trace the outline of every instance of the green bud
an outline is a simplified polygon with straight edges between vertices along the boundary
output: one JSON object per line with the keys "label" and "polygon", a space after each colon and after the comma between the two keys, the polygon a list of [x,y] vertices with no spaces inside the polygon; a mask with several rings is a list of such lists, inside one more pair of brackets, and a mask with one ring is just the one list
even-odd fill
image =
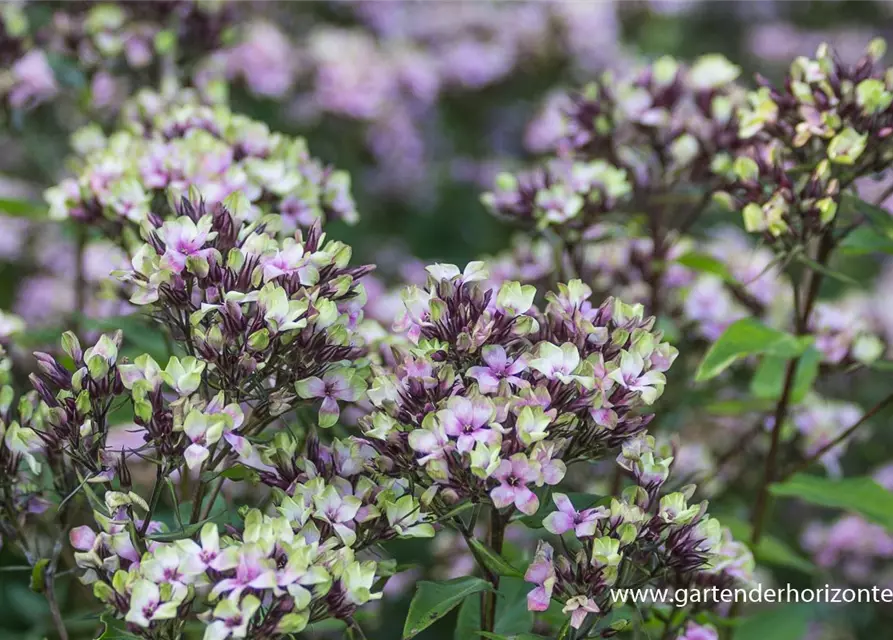
{"label": "green bud", "polygon": [[866,146],[868,134],[860,134],[850,127],[848,127],[835,136],[828,145],[827,153],[830,160],[838,164],[853,165],[863,152]]}
{"label": "green bud", "polygon": [[248,339],[248,347],[254,351],[261,351],[267,348],[270,343],[270,335],[268,329],[264,328],[251,334]]}

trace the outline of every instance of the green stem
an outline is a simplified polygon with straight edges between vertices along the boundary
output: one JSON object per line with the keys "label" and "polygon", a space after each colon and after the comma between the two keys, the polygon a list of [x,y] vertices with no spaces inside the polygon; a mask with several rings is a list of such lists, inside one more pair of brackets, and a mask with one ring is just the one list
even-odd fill
{"label": "green stem", "polygon": [[[486,591],[481,594],[481,630],[492,633],[495,629],[497,596],[499,585],[499,575],[489,571],[490,575],[489,580],[493,587],[493,591]],[[491,549],[498,555],[502,554],[506,522],[500,514],[498,509],[494,506],[491,510],[488,531],[488,543]]]}
{"label": "green stem", "polygon": [[754,509],[751,543],[755,546],[761,540],[769,499],[769,489],[775,478],[782,425],[786,417],[794,382],[799,356],[789,361],[787,365],[781,398],[777,404],[775,413],[769,453],[767,457],[761,486]]}
{"label": "green stem", "polygon": [[162,464],[156,467],[156,477],[152,493],[149,504],[149,508],[146,514],[142,525],[139,532],[140,536],[145,536],[147,531],[153,514],[159,501],[163,488],[165,471]]}
{"label": "green stem", "polygon": [[[780,446],[780,434],[787,416],[796,375],[797,366],[800,359],[799,355],[788,362],[781,394],[774,413],[774,420],[769,453],[767,457],[762,481],[753,512],[751,544],[756,546],[762,537],[769,501],[769,488],[776,478]],[[795,319],[795,332],[798,337],[808,333],[810,317],[816,301],[823,277],[823,272],[812,270],[807,275],[806,298]],[[824,266],[828,261],[835,245],[833,227],[828,227],[820,238],[816,258],[817,263]]]}

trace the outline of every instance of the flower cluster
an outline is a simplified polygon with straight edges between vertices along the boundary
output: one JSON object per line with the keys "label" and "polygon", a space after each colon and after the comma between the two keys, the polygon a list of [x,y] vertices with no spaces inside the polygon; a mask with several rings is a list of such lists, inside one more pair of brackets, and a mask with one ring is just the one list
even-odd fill
{"label": "flower cluster", "polygon": [[404,292],[405,311],[397,326],[407,331],[414,345],[393,370],[377,369],[368,394],[377,410],[362,421],[368,443],[382,453],[388,472],[418,476],[421,483],[449,500],[488,500],[499,510],[513,505],[528,515],[539,507],[533,487],[558,484],[564,476],[567,464],[617,446],[646,427],[649,418],[636,410],[653,403],[663,393],[666,372],[677,353],[653,328],[654,318],[645,318],[642,309],[610,298],[597,308],[589,300],[592,291],[576,279],[549,294],[544,312],[534,307],[535,288],[510,281],[495,290],[479,284],[488,277],[481,263],[470,263],[463,272],[451,265],[430,266],[427,286],[410,288]]}
{"label": "flower cluster", "polygon": [[40,403],[34,391],[16,399],[10,375],[12,363],[4,349],[0,346],[0,535],[6,544],[27,544],[23,533],[29,517],[43,513],[49,505],[46,493],[39,480],[43,465],[43,442],[39,435],[46,418],[46,407]]}
{"label": "flower cluster", "polygon": [[497,180],[496,191],[485,195],[484,202],[497,215],[525,222],[534,221],[540,226],[563,225],[585,229],[607,211],[656,204],[648,201],[655,193],[665,194],[679,184],[708,186],[715,182],[714,163],[725,157],[738,141],[734,110],[738,93],[733,84],[740,70],[721,56],[711,55],[698,58],[689,69],[667,56],[636,73],[617,78],[609,72],[567,100],[554,143],[559,159],[528,175],[516,177],[504,173]]}
{"label": "flower cluster", "polygon": [[[356,401],[365,387],[358,366],[365,349],[355,327],[361,319],[365,293],[359,280],[371,267],[350,267],[351,248],[337,241],[327,242],[318,222],[305,235],[300,230],[294,237],[278,240],[274,231],[278,217],[266,217],[254,222],[239,221],[225,205],[183,199],[176,209],[178,216],[147,228],[147,241],[133,257],[133,270],[121,276],[133,288],[132,303],[150,308],[177,340],[185,342],[191,354],[173,375],[183,394],[192,393],[206,365],[205,379],[213,390],[227,391],[236,402],[251,402],[254,408],[274,416],[283,413],[298,397],[321,401],[320,425],[331,426],[338,417],[338,401]],[[227,201],[238,208],[239,197]]]}
{"label": "flower cluster", "polygon": [[146,3],[96,3],[68,6],[55,11],[47,28],[39,34],[41,41],[48,50],[77,59],[80,67],[89,70],[100,69],[114,71],[123,66],[133,71],[145,69],[158,62],[164,56],[173,56],[180,65],[189,60],[194,61],[220,46],[235,17],[232,5],[223,2],[196,0],[177,0],[161,5]]}
{"label": "flower cluster", "polygon": [[[288,409],[297,396],[265,388],[264,383],[234,384],[228,376],[236,375],[219,362],[193,357],[171,357],[164,369],[145,353],[131,363],[119,357],[121,332],[84,349],[72,333],[63,335],[63,349],[75,367],[72,371],[47,354],[37,354],[40,371],[31,378],[43,403],[39,414],[33,414],[34,398],[20,404],[20,422],[10,422],[0,459],[18,478],[23,460],[36,473],[39,463],[33,454],[41,449],[48,460],[61,460],[59,479],[72,475],[89,485],[98,531],[84,525],[70,531],[78,565],[97,598],[141,637],[156,638],[179,633],[186,620],[200,612],[207,640],[235,637],[280,637],[301,631],[308,623],[332,617],[350,622],[356,608],[381,595],[372,589],[389,572],[388,566],[365,557],[364,550],[386,539],[433,536],[435,530],[407,482],[368,473],[375,467],[375,450],[359,441],[345,440],[327,446],[310,437],[304,449],[283,432],[266,445],[252,441],[271,420]],[[194,511],[187,526],[185,513],[177,515],[178,530],[152,518],[167,474],[200,469],[222,485],[238,459],[248,474],[274,490],[277,517],[253,509],[244,514],[244,523],[221,537],[214,521],[224,514],[212,512],[212,502]],[[128,402],[145,444],[113,457],[108,443],[110,410]],[[132,490],[133,464],[150,456],[159,473],[151,501]],[[313,345],[303,345],[299,336],[278,334],[271,338],[293,363],[302,353],[312,363]],[[41,507],[38,497],[24,495],[30,485],[19,486],[16,514]],[[294,378],[308,372],[295,364],[287,382],[268,371],[275,384],[294,385]],[[337,369],[320,374],[325,381],[349,374],[343,361]],[[314,339],[327,354],[339,353],[318,333]],[[343,398],[326,383],[324,392]],[[297,387],[316,387],[305,378]],[[106,489],[100,506],[95,493]],[[4,483],[3,499],[12,499]],[[268,397],[278,392],[278,406]],[[247,303],[243,315],[253,315]]]}
{"label": "flower cluster", "polygon": [[105,482],[115,477],[117,462],[107,444],[110,423],[109,419],[114,403],[125,391],[118,365],[119,355],[123,334],[119,331],[112,335],[103,334],[93,346],[83,349],[77,337],[71,331],[62,335],[62,349],[73,365],[73,371],[48,353],[35,352],[38,370],[30,376],[31,383],[48,409],[43,429],[37,432],[45,443],[46,455],[50,458],[57,458],[83,481]]}
{"label": "flower cluster", "polygon": [[[274,517],[248,507],[242,511],[244,517],[222,537],[217,524],[209,521],[193,534],[184,529],[170,533],[161,522],[144,520],[148,504],[134,492],[106,491],[102,507],[94,512],[99,531],[83,525],[70,531],[78,567],[84,570],[81,581],[92,586],[94,595],[127,623],[129,629],[144,638],[177,637],[191,613],[205,624],[204,639],[289,637],[315,622],[332,617],[350,622],[355,609],[382,596],[374,587],[389,571],[386,564],[363,558],[362,550],[377,538],[348,536],[349,524],[379,531],[383,537],[434,535],[430,525],[405,523],[420,519],[418,502],[408,495],[400,496],[398,487],[383,489],[342,465],[337,465],[346,476],[332,476],[333,464],[320,475],[311,460],[302,460],[301,479],[283,493]],[[351,483],[367,492],[353,496]],[[146,535],[144,542],[136,532]]]}
{"label": "flower cluster", "polygon": [[824,361],[834,365],[858,363],[871,363],[886,351],[886,340],[879,335],[880,331],[872,317],[869,298],[863,294],[853,294],[844,299],[818,302],[810,319],[810,331],[816,338],[815,347],[822,353]]}
{"label": "flower cluster", "polygon": [[3,68],[0,72],[0,94],[10,109],[28,109],[53,98],[59,90],[55,76],[44,51],[33,46],[28,19],[21,5],[14,3],[4,3],[0,11],[0,38],[3,44],[0,59]]}
{"label": "flower cluster", "polygon": [[[791,420],[797,434],[801,438],[800,447],[806,457],[812,456],[836,439],[862,417],[862,409],[854,403],[824,398],[816,394],[812,394],[793,410]],[[852,441],[845,440],[822,455],[819,461],[832,475],[838,476],[842,474],[840,459]]]}
{"label": "flower cluster", "polygon": [[[661,488],[668,477],[673,458],[656,449],[652,436],[640,435],[625,442],[617,462],[634,476],[635,484],[624,491],[620,499],[612,498],[609,505],[578,508],[565,494],[555,493],[553,499],[557,510],[544,518],[543,527],[563,541],[558,551],[547,541],[540,542],[533,562],[526,572],[525,579],[536,586],[528,595],[528,608],[533,611],[545,611],[553,599],[562,604],[573,628],[581,628],[591,614],[599,618],[608,614],[615,604],[609,589],[648,583],[694,587],[712,585],[727,587],[737,584],[746,584],[752,580],[753,557],[744,545],[734,542],[717,521],[706,514],[707,503],[688,504],[695,487],[690,486],[678,492],[661,495]],[[637,567],[635,573],[627,570],[631,564]]]}
{"label": "flower cluster", "polygon": [[309,155],[305,140],[271,132],[265,124],[231,112],[225,105],[203,105],[192,91],[184,91],[168,97],[144,90],[124,109],[122,127],[107,138],[95,124],[74,133],[73,144],[78,154],[77,175],[45,191],[52,217],[109,226],[112,238],[118,236],[122,226],[166,219],[175,213],[171,204],[195,187],[211,205],[221,202],[236,191],[244,196],[238,211],[233,212],[241,220],[257,219],[264,213],[280,213],[283,230],[288,233],[319,220],[338,218],[352,223],[358,217],[350,192],[349,175],[324,166]]}
{"label": "flower cluster", "polygon": [[802,241],[819,233],[835,219],[840,203],[840,196],[857,178],[878,173],[886,166],[893,152],[888,142],[893,129],[893,95],[890,73],[878,63],[886,48],[883,40],[874,40],[862,58],[852,65],[844,64],[828,45],[821,44],[814,59],[799,57],[793,62],[782,86],[778,88],[760,77],[761,87],[748,94],[747,103],[739,109],[740,136],[748,141],[736,159],[725,168],[731,180],[727,193],[720,194],[736,210],[741,210],[747,230],[764,233],[770,240],[782,236]]}
{"label": "flower cluster", "polygon": [[[821,568],[834,571],[849,583],[856,585],[880,585],[885,588],[893,588],[893,567],[888,563],[893,556],[893,536],[883,526],[870,522],[861,516],[853,514],[845,514],[831,522],[813,521],[806,527],[801,537],[802,546],[811,553],[814,561]],[[874,480],[887,490],[893,490],[893,466],[887,464],[874,472]]]}
{"label": "flower cluster", "polygon": [[[792,310],[792,293],[789,280],[773,263],[775,257],[771,250],[754,246],[747,235],[732,227],[716,228],[706,240],[687,236],[669,236],[670,246],[664,249],[666,259],[659,287],[653,287],[654,241],[617,224],[597,223],[585,231],[575,253],[575,261],[580,277],[600,295],[614,295],[630,302],[644,304],[647,311],[655,304],[682,327],[691,327],[699,338],[714,341],[733,321],[749,316],[761,317],[771,324],[780,324],[787,320]],[[520,235],[511,249],[494,258],[490,279],[496,282],[515,280],[544,287],[567,265],[556,263],[556,258],[546,239],[531,239]],[[856,334],[864,340],[872,335],[864,320],[844,328],[845,321],[833,323],[849,335],[849,339],[828,327],[828,342],[852,344]],[[714,273],[696,271],[677,262],[689,254],[709,257],[722,265],[724,278]],[[828,325],[841,314],[835,308],[820,302],[816,307],[816,314],[827,309]],[[563,256],[560,262],[567,263],[571,257]],[[854,306],[854,313],[845,315],[850,318],[859,312]]]}

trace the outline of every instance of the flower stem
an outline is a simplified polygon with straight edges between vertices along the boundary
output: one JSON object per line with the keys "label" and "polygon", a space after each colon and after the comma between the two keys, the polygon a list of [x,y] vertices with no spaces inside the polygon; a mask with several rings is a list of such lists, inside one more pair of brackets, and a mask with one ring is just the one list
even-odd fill
{"label": "flower stem", "polygon": [[[762,483],[756,501],[752,519],[753,525],[751,539],[752,546],[758,544],[762,536],[769,503],[769,488],[776,478],[779,453],[780,436],[784,422],[787,417],[800,356],[798,356],[788,361],[781,395],[776,406],[770,449],[766,462]],[[810,270],[807,276],[808,284],[806,290],[806,296],[800,312],[795,319],[795,334],[801,337],[809,332],[809,320],[816,301],[823,277],[822,271]],[[833,226],[825,230],[820,240],[816,257],[816,263],[825,266],[835,246]]]}
{"label": "flower stem", "polygon": [[[486,591],[481,594],[481,630],[492,633],[495,629],[497,598],[497,593],[499,586],[499,574],[492,572],[488,572],[490,581],[493,587],[493,591]],[[496,507],[491,507],[490,520],[488,530],[488,543],[491,549],[498,555],[502,554],[503,543],[506,523]]]}

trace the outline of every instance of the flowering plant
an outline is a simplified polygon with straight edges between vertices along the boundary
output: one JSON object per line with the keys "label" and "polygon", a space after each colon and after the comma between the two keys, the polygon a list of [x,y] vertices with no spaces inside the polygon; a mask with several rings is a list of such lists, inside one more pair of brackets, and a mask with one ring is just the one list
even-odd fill
{"label": "flowering plant", "polygon": [[[18,604],[41,613],[29,629],[36,637],[169,640],[247,638],[400,638],[748,640],[803,640],[810,608],[756,606],[715,596],[781,586],[889,584],[893,499],[883,429],[870,430],[893,402],[888,386],[893,319],[885,305],[893,231],[887,209],[893,79],[877,39],[857,56],[823,45],[782,73],[748,80],[749,57],[711,53],[635,61],[596,37],[626,10],[607,3],[276,5],[176,1],[171,3],[8,4],[0,11],[2,126],[14,152],[2,162],[24,180],[1,188],[0,301],[13,300],[16,313],[0,312],[0,572],[10,574],[0,635],[17,637]],[[52,140],[72,131],[67,167],[54,165]],[[885,612],[866,607],[863,629],[885,629]],[[526,168],[509,158],[523,147],[540,155]],[[493,185],[481,196],[461,197],[468,182]],[[523,137],[524,107],[544,104]],[[849,627],[844,613],[829,612],[821,625]],[[517,233],[509,245],[496,228],[507,221]],[[455,127],[475,130],[472,144],[452,135]],[[823,523],[827,509],[848,511]]]}

